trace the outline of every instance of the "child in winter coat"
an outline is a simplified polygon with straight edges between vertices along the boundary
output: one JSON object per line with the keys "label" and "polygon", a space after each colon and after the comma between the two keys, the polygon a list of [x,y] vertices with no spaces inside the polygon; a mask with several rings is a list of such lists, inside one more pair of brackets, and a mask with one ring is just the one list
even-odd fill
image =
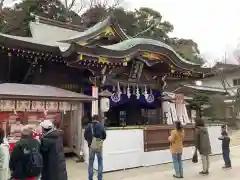
{"label": "child in winter coat", "polygon": [[0,180],[8,180],[9,173],[8,169],[9,165],[9,145],[5,143],[4,142],[5,133],[4,130],[0,129]]}
{"label": "child in winter coat", "polygon": [[230,168],[232,167],[231,163],[230,154],[230,150],[229,146],[230,142],[230,137],[229,137],[227,132],[226,131],[222,131],[221,133],[221,137],[217,138],[222,141],[222,152],[225,165],[224,164],[223,168]]}

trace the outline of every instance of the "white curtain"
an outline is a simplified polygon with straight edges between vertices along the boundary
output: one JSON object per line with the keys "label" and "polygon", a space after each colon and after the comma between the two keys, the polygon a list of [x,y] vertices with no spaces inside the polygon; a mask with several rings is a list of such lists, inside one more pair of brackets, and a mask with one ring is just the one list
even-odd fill
{"label": "white curtain", "polygon": [[172,117],[172,121],[174,122],[178,120],[177,115],[175,103],[169,103],[170,105],[170,110]]}

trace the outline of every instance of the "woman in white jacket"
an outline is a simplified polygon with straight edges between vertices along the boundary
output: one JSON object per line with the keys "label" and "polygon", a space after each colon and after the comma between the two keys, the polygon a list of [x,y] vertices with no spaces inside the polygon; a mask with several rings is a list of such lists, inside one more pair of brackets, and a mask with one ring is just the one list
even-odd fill
{"label": "woman in white jacket", "polygon": [[4,142],[5,133],[4,130],[0,129],[0,180],[8,180],[9,176],[9,170],[8,172],[9,162],[9,157],[10,159],[9,150],[9,145]]}

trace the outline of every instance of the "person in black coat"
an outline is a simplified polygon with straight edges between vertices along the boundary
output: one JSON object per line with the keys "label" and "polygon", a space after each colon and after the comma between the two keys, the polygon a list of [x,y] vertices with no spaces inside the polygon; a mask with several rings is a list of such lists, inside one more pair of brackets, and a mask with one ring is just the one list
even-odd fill
{"label": "person in black coat", "polygon": [[25,126],[22,131],[22,138],[18,141],[14,147],[10,157],[9,166],[10,171],[11,169],[11,178],[15,179],[36,178],[29,175],[29,170],[27,166],[28,162],[28,159],[25,152],[26,148],[27,147],[31,149],[36,149],[39,154],[40,149],[40,145],[39,141],[33,138],[33,132],[28,128],[30,127]]}
{"label": "person in black coat", "polygon": [[41,180],[68,180],[66,166],[62,136],[59,130],[55,129],[53,124],[51,120],[45,120],[40,124],[43,128],[43,135],[41,139],[40,151],[42,155],[43,159],[43,168]]}

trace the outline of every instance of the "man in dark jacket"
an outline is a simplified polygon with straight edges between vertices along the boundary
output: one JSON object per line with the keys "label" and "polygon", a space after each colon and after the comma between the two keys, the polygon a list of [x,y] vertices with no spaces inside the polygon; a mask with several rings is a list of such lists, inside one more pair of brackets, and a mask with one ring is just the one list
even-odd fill
{"label": "man in dark jacket", "polygon": [[199,173],[203,175],[208,175],[209,173],[209,165],[210,163],[209,156],[211,153],[211,147],[209,135],[207,127],[205,127],[205,124],[203,120],[202,119],[198,119],[197,121],[196,119],[195,130],[195,146],[196,148],[199,152],[201,156],[202,162],[202,171]]}
{"label": "man in dark jacket", "polygon": [[43,159],[43,163],[42,180],[66,180],[68,179],[67,175],[65,158],[63,145],[61,133],[56,129],[55,129],[53,124],[51,120],[44,120],[40,125],[42,126],[43,130],[43,135],[41,139],[41,144],[40,149]]}
{"label": "man in dark jacket", "polygon": [[88,172],[88,176],[89,180],[93,180],[93,167],[95,156],[96,155],[98,159],[98,180],[102,180],[103,162],[102,151],[99,151],[97,152],[92,149],[91,146],[93,139],[93,138],[97,138],[101,140],[105,140],[106,138],[106,132],[104,128],[104,125],[101,123],[100,122],[99,116],[95,115],[94,117],[93,115],[92,123],[89,123],[85,130],[84,136],[86,141],[88,142],[89,152],[89,161]]}
{"label": "man in dark jacket", "polygon": [[21,140],[18,141],[14,147],[10,158],[9,167],[11,171],[11,178],[16,179],[33,179],[38,177],[32,177],[29,173],[29,169],[28,164],[29,166],[29,160],[28,156],[30,152],[29,150],[35,149],[37,153],[38,152],[39,154],[40,149],[40,145],[39,141],[33,138],[33,133],[27,126],[22,129],[22,136]]}

